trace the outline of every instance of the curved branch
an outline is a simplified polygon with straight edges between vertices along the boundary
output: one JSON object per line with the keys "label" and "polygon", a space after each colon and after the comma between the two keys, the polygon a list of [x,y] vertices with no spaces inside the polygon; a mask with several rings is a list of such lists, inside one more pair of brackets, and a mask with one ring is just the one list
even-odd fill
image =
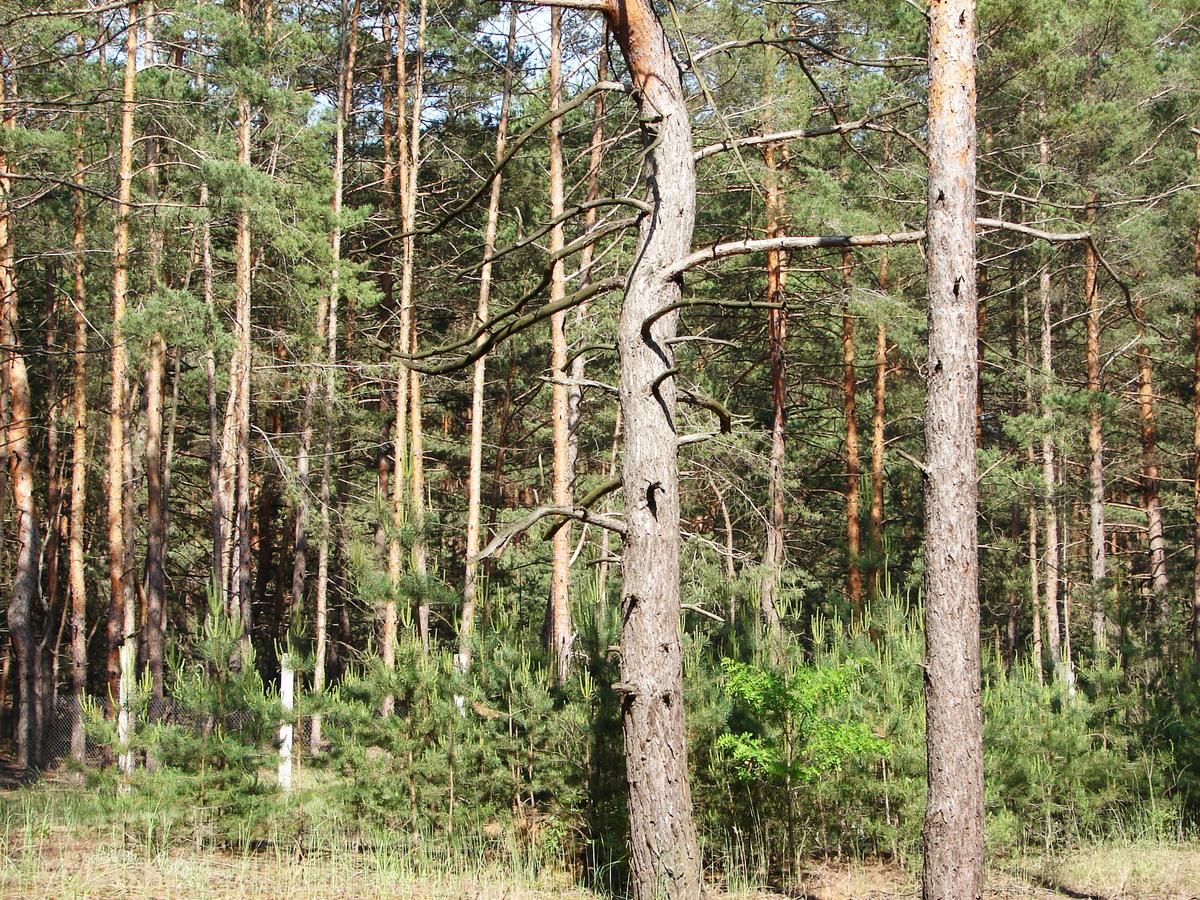
{"label": "curved branch", "polygon": [[486,559],[503,551],[516,536],[526,531],[539,521],[550,516],[576,520],[624,535],[627,531],[624,524],[608,517],[594,514],[585,509],[551,506],[544,506],[535,510],[527,517],[495,537],[477,556],[477,560]]}
{"label": "curved branch", "polygon": [[420,356],[399,356],[402,364],[411,369],[429,375],[443,375],[466,368],[491,350],[496,344],[541,322],[564,310],[569,309],[597,295],[623,287],[625,282],[624,277],[612,277],[583,288],[554,303],[550,303],[507,324],[497,330],[480,332],[477,336],[483,338],[469,353],[444,364],[427,364],[419,361],[435,354],[424,354]]}

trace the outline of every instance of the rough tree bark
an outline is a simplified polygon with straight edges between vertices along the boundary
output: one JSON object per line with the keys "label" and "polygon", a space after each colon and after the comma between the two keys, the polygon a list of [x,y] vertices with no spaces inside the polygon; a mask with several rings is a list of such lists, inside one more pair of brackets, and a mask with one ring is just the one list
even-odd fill
{"label": "rough tree bark", "polygon": [[929,172],[927,219],[929,352],[925,430],[927,475],[925,489],[925,592],[928,800],[924,826],[923,896],[927,899],[968,900],[981,897],[983,857],[983,774],[977,538],[977,486],[975,448],[975,404],[977,384],[975,241],[975,0],[935,0],[929,4],[929,54],[930,76],[928,124]]}
{"label": "rough tree bark", "polygon": [[[1193,317],[1194,366],[1193,371],[1193,410],[1194,426],[1193,433],[1194,473],[1193,502],[1193,585],[1191,619],[1191,635],[1194,657],[1200,663],[1200,301],[1197,301]],[[1200,227],[1196,233],[1194,248],[1194,273],[1200,278]],[[1200,158],[1200,140],[1197,144],[1197,157]]]}
{"label": "rough tree bark", "polygon": [[[459,650],[458,665],[461,672],[469,671],[471,665],[473,628],[479,589],[479,562],[477,558],[480,547],[483,428],[484,420],[484,395],[486,380],[486,354],[476,361],[473,370],[468,471],[468,507],[466,529],[466,557],[463,604],[459,628]],[[502,183],[502,175],[497,175],[492,184],[489,199],[482,252],[485,261],[481,271],[476,320],[479,325],[488,321],[493,267],[490,258],[494,252],[497,239]],[[501,102],[495,148],[495,161],[498,166],[505,152],[510,110],[516,48],[517,5],[511,4]],[[392,604],[393,630],[395,610]]]}
{"label": "rough tree bark", "polygon": [[661,24],[649,0],[619,0],[606,10],[611,30],[621,48],[633,80],[647,152],[645,175],[651,212],[642,219],[635,262],[629,274],[618,326],[621,412],[626,435],[622,471],[627,524],[623,561],[621,664],[622,715],[628,787],[633,897],[644,900],[664,895],[689,900],[702,895],[702,871],[688,779],[682,684],[682,646],[679,583],[679,488],[675,418],[676,394],[671,343],[677,328],[677,311],[650,318],[680,298],[680,280],[666,275],[672,264],[689,252],[695,218],[695,174],[689,114],[677,67]]}
{"label": "rough tree bark", "polygon": [[[12,180],[8,175],[10,163],[2,149],[0,153],[0,195],[0,343],[5,347],[0,362],[0,375],[9,406],[6,440],[14,508],[17,519],[15,531],[17,551],[6,618],[14,652],[17,681],[17,712],[14,737],[17,764],[23,768],[35,768],[41,765],[42,726],[38,698],[40,668],[32,618],[40,590],[41,566],[39,531],[30,433],[33,413],[26,363],[20,347],[18,296],[16,273],[15,234],[12,210]],[[14,75],[7,67],[0,70],[0,127],[11,131],[16,128]],[[9,61],[8,49],[0,46],[0,60]]]}
{"label": "rough tree bark", "polygon": [[[162,333],[157,331],[152,335],[145,375],[147,440],[145,450],[147,497],[147,542],[145,566],[146,627],[144,637],[147,667],[150,671],[152,699],[157,702],[151,712],[158,714],[164,691],[164,653],[162,623],[165,600],[166,519],[162,441],[164,386],[166,347]],[[147,195],[153,204],[159,197],[158,139],[152,134],[145,139],[145,172]],[[163,248],[163,236],[154,211],[148,241],[151,290],[159,285]],[[144,8],[144,53],[150,65],[156,64],[157,49],[154,32],[154,2],[147,2]]]}
{"label": "rough tree bark", "polygon": [[[570,455],[569,402],[567,383],[568,347],[566,332],[567,310],[563,309],[551,317],[551,414],[553,459],[552,472],[552,503],[561,508],[570,508],[572,495]],[[574,636],[570,605],[570,520],[565,520],[556,527],[552,539],[550,591],[547,613],[546,641],[556,683],[562,687],[569,676]],[[565,226],[560,220],[564,207],[564,171],[561,118],[556,116],[549,124],[549,170],[550,218],[556,223],[550,230],[549,251],[553,259],[548,299],[552,304],[561,302],[566,294],[566,264],[561,252],[565,244]],[[563,103],[562,51],[562,9],[552,7],[550,14],[549,97],[551,111],[557,110]]]}
{"label": "rough tree bark", "polygon": [[[1089,454],[1089,526],[1090,568],[1093,611],[1092,623],[1094,652],[1098,661],[1107,651],[1106,592],[1105,494],[1101,394],[1101,371],[1100,348],[1101,308],[1098,284],[1098,262],[1094,247],[1089,241],[1085,246],[1085,297],[1088,314],[1086,355],[1089,416],[1088,442]],[[1089,211],[1089,223],[1094,223],[1095,211],[1093,206]]]}

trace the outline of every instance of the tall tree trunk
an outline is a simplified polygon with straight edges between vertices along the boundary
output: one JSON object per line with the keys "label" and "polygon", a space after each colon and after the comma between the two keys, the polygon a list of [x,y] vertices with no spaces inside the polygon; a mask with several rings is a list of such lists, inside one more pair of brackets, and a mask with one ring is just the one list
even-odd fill
{"label": "tall tree trunk", "polygon": [[126,548],[124,514],[127,487],[124,481],[126,433],[127,352],[123,328],[127,300],[129,253],[129,224],[133,166],[133,126],[138,36],[137,3],[129,3],[128,10],[118,161],[118,191],[113,240],[112,338],[107,485],[107,522],[111,594],[107,634],[108,651],[107,670],[110,711],[120,719],[119,703],[123,682],[122,664],[127,658],[122,647],[134,638],[126,628]]}
{"label": "tall tree trunk", "polygon": [[[396,173],[395,219],[403,236],[399,310],[398,346],[401,354],[406,353],[411,343],[412,319],[412,286],[414,258],[414,238],[411,232],[415,217],[409,215],[409,197],[412,185],[409,160],[407,93],[407,0],[397,0],[396,13],[397,26],[396,83],[394,98],[395,143],[397,152]],[[388,571],[390,586],[390,605],[385,611],[384,631],[381,644],[381,655],[386,669],[394,668],[397,637],[395,607],[399,594],[403,568],[401,532],[407,517],[406,497],[409,477],[409,447],[408,424],[410,370],[402,364],[397,366],[393,437],[393,468],[391,504],[392,530],[388,554]],[[385,696],[381,710],[389,715],[394,707],[394,697]]]}
{"label": "tall tree trunk", "polygon": [[[209,438],[208,456],[209,470],[211,563],[210,586],[220,597],[224,597],[225,571],[223,550],[225,541],[225,515],[221,476],[221,422],[219,413],[215,354],[210,344],[204,353],[207,391]],[[209,206],[209,191],[207,183],[201,183],[199,191],[199,205],[206,213],[201,226],[201,249],[202,291],[207,311],[215,322],[214,274]]]}
{"label": "tall tree trunk", "polygon": [[1053,671],[1061,677],[1062,671],[1061,642],[1058,595],[1060,574],[1059,543],[1059,528],[1057,508],[1057,473],[1056,448],[1048,397],[1053,378],[1053,332],[1050,271],[1048,262],[1043,265],[1039,277],[1039,296],[1041,303],[1041,369],[1042,377],[1040,409],[1044,431],[1042,439],[1042,480],[1045,527],[1044,587],[1048,648]]}
{"label": "tall tree trunk", "polygon": [[[551,347],[552,501],[555,506],[570,507],[572,490],[570,465],[568,389],[565,381],[568,377],[568,345],[566,331],[567,310],[562,310],[551,317]],[[555,529],[552,540],[550,593],[547,614],[547,651],[552,663],[556,684],[565,685],[570,671],[572,646],[574,638],[570,605],[570,520],[565,520]],[[549,250],[552,260],[549,299],[552,304],[561,302],[566,294],[566,271],[562,251],[565,244],[565,228],[560,220],[564,207],[564,168],[560,118],[555,117],[549,127],[550,218],[555,222],[550,231]],[[554,6],[550,11],[549,89],[551,112],[562,106],[562,10]]]}
{"label": "tall tree trunk", "polygon": [[[427,539],[425,533],[425,480],[421,382],[420,373],[413,370],[408,374],[410,447],[410,497],[414,535],[412,558],[414,575],[421,586],[417,610],[418,635],[427,654],[430,642],[430,610],[425,580],[427,576]],[[427,0],[419,0],[413,92],[409,137],[404,232],[411,235],[415,227],[416,199],[419,182],[421,122],[423,95],[425,36],[427,21]],[[415,354],[418,348],[418,340],[413,292],[413,270],[415,263],[415,241],[410,236],[405,243],[402,285],[402,307],[406,306],[409,337],[408,352]],[[405,312],[402,308],[402,331],[404,327]]]}
{"label": "tall tree trunk", "polygon": [[[1042,630],[1041,623],[1039,556],[1038,531],[1039,514],[1036,501],[1031,497],[1027,503],[1029,579],[1032,626],[1032,644],[1031,651],[1036,678],[1039,684],[1044,683]],[[1032,417],[1037,413],[1033,395],[1032,378],[1030,313],[1027,293],[1022,289],[1022,337],[1026,378],[1025,401],[1026,412]],[[1036,466],[1036,453],[1032,439],[1026,445],[1027,462],[1031,470]]]}
{"label": "tall tree trunk", "polygon": [[[871,551],[871,565],[868,575],[868,596],[875,600],[881,595],[880,576],[885,563],[885,556],[883,536],[885,473],[887,364],[888,345],[886,325],[880,321],[876,328],[871,453],[871,500],[868,518],[868,535]],[[879,277],[880,290],[886,293],[889,283],[889,257],[885,252],[880,258]]]}
{"label": "tall tree trunk", "polygon": [[[319,494],[320,532],[318,550],[318,568],[315,589],[315,637],[313,691],[318,694],[324,689],[326,678],[326,660],[328,645],[328,589],[332,533],[331,516],[333,435],[337,390],[336,380],[338,317],[341,283],[341,261],[345,150],[345,139],[352,108],[357,45],[357,26],[360,3],[356,0],[350,10],[343,4],[343,45],[340,55],[339,80],[334,132],[333,189],[331,204],[332,229],[330,235],[331,259],[330,285],[327,303],[325,391],[326,413],[321,484]],[[312,719],[311,744],[314,755],[321,750],[321,717],[315,714]]]}
{"label": "tall tree trunk", "polygon": [[156,333],[152,339],[146,374],[146,397],[147,439],[146,444],[147,522],[146,593],[146,635],[147,665],[150,672],[152,698],[160,703],[163,698],[164,653],[162,627],[165,595],[165,567],[166,520],[162,444],[164,380],[166,348],[161,335]]}
{"label": "tall tree trunk", "polygon": [[[147,544],[145,565],[146,625],[144,636],[147,666],[150,673],[152,698],[155,702],[154,715],[159,715],[164,689],[164,654],[162,620],[165,603],[166,512],[163,473],[162,431],[166,346],[162,333],[156,331],[151,339],[145,377],[147,438],[145,452],[147,496]],[[157,224],[157,210],[153,210],[148,241],[148,259],[152,291],[160,285],[164,235]],[[159,198],[158,141],[154,135],[148,135],[145,144],[145,170],[147,194],[152,204]],[[150,65],[156,64],[157,50],[154,31],[155,5],[148,0],[144,8],[144,53]]]}
{"label": "tall tree trunk", "polygon": [[[1196,301],[1193,317],[1194,366],[1193,371],[1193,415],[1194,419],[1193,438],[1194,468],[1193,508],[1193,545],[1194,563],[1191,620],[1191,634],[1194,656],[1200,663],[1200,301]],[[1194,249],[1194,273],[1200,278],[1200,227],[1197,227]],[[1200,140],[1197,144],[1197,157],[1200,158]]]}
{"label": "tall tree trunk", "polygon": [[54,622],[65,622],[60,583],[60,554],[63,535],[62,501],[63,497],[59,424],[60,409],[63,399],[59,384],[59,356],[61,349],[58,344],[59,307],[58,296],[58,261],[56,257],[45,264],[45,346],[49,352],[45,363],[47,408],[46,415],[46,520],[44,558],[45,590],[43,601],[43,625],[39,648],[41,668],[39,720],[48,726],[51,720],[56,692],[61,630]]}
{"label": "tall tree trunk", "polygon": [[[1093,606],[1092,624],[1094,653],[1098,662],[1107,653],[1106,594],[1105,498],[1101,394],[1100,330],[1101,326],[1101,308],[1097,277],[1098,263],[1094,248],[1089,241],[1085,249],[1085,296],[1088,313],[1086,354],[1089,409],[1088,445],[1089,449],[1089,532],[1091,591]],[[1089,211],[1089,223],[1094,223],[1095,211],[1093,206]]]}
{"label": "tall tree trunk", "polygon": [[680,298],[680,281],[663,274],[690,249],[695,217],[695,174],[689,114],[677,66],[653,6],[646,0],[619,0],[607,11],[610,28],[621,48],[634,83],[646,147],[647,197],[653,211],[644,217],[618,323],[621,410],[626,435],[622,471],[627,521],[623,563],[621,666],[622,715],[629,801],[632,890],[635,900],[648,900],[661,896],[693,900],[702,894],[702,868],[689,788],[683,699],[681,613],[679,586],[679,486],[675,416],[676,395],[671,344],[677,330],[678,312],[660,313]]}
{"label": "tall tree trunk", "polygon": [[[779,249],[767,253],[767,302],[776,306],[767,311],[768,347],[772,396],[771,444],[768,468],[768,502],[763,565],[759,602],[761,614],[776,661],[780,659],[782,630],[779,608],[781,575],[784,559],[786,433],[786,348],[787,326],[784,255]],[[782,236],[784,204],[778,169],[778,146],[772,143],[763,150],[766,175],[766,238]]]}
{"label": "tall tree trunk", "polygon": [[842,332],[843,374],[842,380],[846,467],[847,598],[849,602],[852,620],[861,621],[863,614],[863,585],[860,561],[861,551],[860,516],[860,478],[861,474],[858,443],[855,353],[855,322],[851,307],[852,258],[849,249],[842,251],[841,270],[843,297]]}
{"label": "tall tree trunk", "polygon": [[[573,355],[571,365],[571,383],[568,390],[568,444],[569,470],[573,488],[579,476],[579,431],[582,419],[583,387],[588,355],[581,350]],[[590,204],[600,199],[600,172],[604,156],[604,122],[606,106],[606,92],[598,92],[594,101],[591,138],[589,148],[589,166],[586,179],[586,203]],[[579,286],[584,287],[592,283],[595,257],[595,244],[589,241],[580,251]],[[597,82],[608,79],[608,34],[606,24],[602,29],[598,46]],[[582,328],[590,316],[590,304],[585,300],[575,308],[574,320]],[[589,234],[594,231],[598,218],[597,207],[589,206],[584,215],[584,230]]]}
{"label": "tall tree trunk", "polygon": [[[6,441],[16,520],[17,555],[7,612],[7,622],[14,652],[17,677],[17,712],[15,734],[16,763],[23,768],[40,767],[42,728],[38,695],[40,667],[32,617],[39,598],[41,574],[40,537],[34,482],[34,471],[30,435],[33,413],[26,363],[20,345],[18,295],[10,161],[0,148],[0,227],[0,342],[5,349],[0,361],[0,375],[9,406]],[[0,70],[0,126],[11,132],[16,129],[15,77],[10,70]],[[0,47],[0,58],[8,61],[8,54]]]}
{"label": "tall tree trunk", "polygon": [[73,336],[72,349],[74,377],[72,407],[73,430],[68,557],[68,580],[71,599],[71,756],[77,763],[85,760],[86,736],[83,706],[87,677],[87,636],[86,623],[87,601],[84,551],[88,465],[87,442],[87,382],[88,326],[86,314],[85,262],[86,252],[85,219],[85,168],[82,115],[77,114],[75,121],[75,153],[72,254],[73,270]]}
{"label": "tall tree trunk", "polygon": [[1161,646],[1166,643],[1169,631],[1171,610],[1169,605],[1164,526],[1159,492],[1160,480],[1157,451],[1152,362],[1149,348],[1145,339],[1145,320],[1144,297],[1138,292],[1134,301],[1138,340],[1137,353],[1138,375],[1139,427],[1142,456],[1141,467],[1142,499],[1147,516],[1151,587],[1157,638]]}
{"label": "tall tree trunk", "polygon": [[923,896],[927,899],[968,900],[982,896],[983,840],[983,771],[977,540],[977,486],[975,448],[975,406],[977,383],[975,240],[975,13],[973,0],[935,0],[929,4],[929,47],[930,77],[928,127],[929,167],[927,234],[929,325],[928,391],[925,420],[927,472],[925,491],[925,591],[928,800],[924,826]]}
{"label": "tall tree trunk", "polygon": [[[486,381],[486,353],[475,362],[473,370],[469,447],[468,504],[466,531],[466,560],[464,586],[464,599],[459,628],[459,650],[458,665],[461,672],[468,672],[471,666],[473,629],[480,582],[478,554],[481,540],[481,505],[484,396]],[[484,236],[482,269],[475,321],[481,325],[488,320],[493,268],[491,257],[496,247],[502,185],[502,177],[498,174],[491,185]],[[505,152],[515,66],[517,15],[514,3],[510,8],[509,23],[500,111],[495,144],[495,161],[499,166]],[[394,627],[395,608],[393,602],[391,612]]]}
{"label": "tall tree trunk", "polygon": [[[249,209],[244,206],[237,213],[235,252],[235,331],[240,359],[234,438],[236,453],[236,506],[233,518],[233,527],[236,533],[235,564],[230,565],[231,607],[238,615],[242,630],[241,644],[242,660],[248,658],[253,628],[250,583],[250,482],[249,459],[251,372],[252,366],[251,317],[252,238]],[[238,163],[248,169],[251,164],[251,113],[248,98],[238,97],[237,109],[238,129]]]}

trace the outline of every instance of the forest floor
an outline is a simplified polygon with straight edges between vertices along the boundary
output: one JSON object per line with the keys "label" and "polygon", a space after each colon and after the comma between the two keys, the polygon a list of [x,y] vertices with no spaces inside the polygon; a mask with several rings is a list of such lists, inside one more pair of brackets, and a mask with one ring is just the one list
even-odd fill
{"label": "forest floor", "polygon": [[[460,857],[449,866],[433,853],[420,857],[394,849],[340,849],[317,853],[270,842],[233,851],[200,846],[163,824],[175,818],[158,808],[124,815],[69,778],[50,778],[29,786],[13,773],[0,771],[0,897],[133,897],[208,900],[237,897],[316,898],[420,897],[441,900],[468,898],[475,900],[598,900],[612,896],[582,888],[568,873],[549,865],[530,866],[502,853]],[[1200,897],[1200,843],[1130,842],[1077,848],[1051,857],[1036,854],[991,863],[984,896],[990,900],[1089,898],[1098,900],[1195,900]],[[711,896],[723,900],[878,900],[919,897],[915,873],[900,866],[873,862],[817,862],[812,862],[797,882],[767,889],[714,884]]]}
{"label": "forest floor", "polygon": [[[476,900],[599,900],[603,895],[578,887],[566,875],[521,876],[497,868],[440,876],[413,873],[368,857],[291,858],[261,853],[232,854],[177,846],[155,852],[51,832],[35,846],[4,849],[0,871],[0,897],[174,897],[207,900],[238,897],[321,898],[421,897],[436,900],[467,897]],[[1100,900],[1184,900],[1200,896],[1200,848],[1153,847],[1090,850],[1038,872],[990,871],[985,897],[991,900],[1089,898]],[[851,866],[817,865],[793,889],[718,891],[713,896],[728,900],[876,900],[919,896],[913,876],[894,867],[859,863]]]}

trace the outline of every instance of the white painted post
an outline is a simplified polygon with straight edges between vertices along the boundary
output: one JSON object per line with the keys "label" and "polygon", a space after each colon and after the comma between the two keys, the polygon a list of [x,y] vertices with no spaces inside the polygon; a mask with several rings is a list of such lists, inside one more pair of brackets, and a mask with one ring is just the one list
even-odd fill
{"label": "white painted post", "polygon": [[120,663],[117,728],[119,753],[118,760],[119,770],[124,779],[132,774],[135,763],[133,751],[130,747],[130,739],[133,727],[133,719],[131,707],[131,698],[134,690],[136,661],[136,638],[128,633],[119,653]]}
{"label": "white painted post", "polygon": [[281,790],[286,793],[291,791],[292,780],[293,730],[294,687],[295,678],[289,654],[283,653],[281,660],[280,696],[283,713],[282,722],[279,729],[280,755],[278,770],[278,782]]}

